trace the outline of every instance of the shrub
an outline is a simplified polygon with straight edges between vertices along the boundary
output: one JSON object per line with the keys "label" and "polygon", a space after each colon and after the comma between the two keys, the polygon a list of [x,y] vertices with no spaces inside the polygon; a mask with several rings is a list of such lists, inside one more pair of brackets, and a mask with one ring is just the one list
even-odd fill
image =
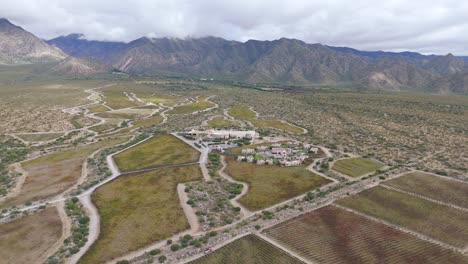
{"label": "shrub", "polygon": [[152,256],[160,254],[161,251],[159,249],[156,249],[152,250],[149,252],[151,256],[152,254]]}
{"label": "shrub", "polygon": [[171,251],[176,251],[180,249],[180,246],[177,244],[173,244],[171,247]]}
{"label": "shrub", "polygon": [[159,263],[163,263],[167,260],[166,256],[163,255],[158,258]]}

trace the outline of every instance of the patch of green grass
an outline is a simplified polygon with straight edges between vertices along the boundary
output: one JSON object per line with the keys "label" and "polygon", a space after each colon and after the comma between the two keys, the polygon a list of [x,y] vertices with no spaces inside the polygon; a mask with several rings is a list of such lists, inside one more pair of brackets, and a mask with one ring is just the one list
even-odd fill
{"label": "patch of green grass", "polygon": [[134,127],[143,127],[150,126],[158,124],[160,124],[163,120],[164,119],[160,116],[157,116],[149,118],[139,120],[132,123]]}
{"label": "patch of green grass", "polygon": [[99,211],[101,224],[98,239],[80,261],[80,263],[102,263],[143,247],[151,243],[162,240],[189,228],[188,222],[180,205],[176,189],[178,183],[183,183],[201,179],[201,172],[198,166],[167,168],[144,173],[122,176],[99,188],[92,194],[92,199]]}
{"label": "patch of green grass", "polygon": [[468,212],[460,210],[396,191],[378,186],[364,191],[357,195],[336,201],[341,205],[389,222],[396,225],[404,227],[457,247],[464,248],[468,245]]}
{"label": "patch of green grass", "polygon": [[101,112],[103,113],[98,113],[95,115],[102,118],[119,119],[133,119],[137,117],[139,115],[136,113],[128,113],[110,112]]}
{"label": "patch of green grass", "polygon": [[199,101],[179,106],[178,106],[171,110],[166,113],[168,114],[188,114],[207,109],[212,107],[216,105],[215,104],[208,101],[206,101],[206,97],[202,97],[204,98],[199,98]]}
{"label": "patch of green grass", "polygon": [[304,193],[320,187],[331,182],[327,179],[306,170],[305,166],[291,167],[267,166],[261,166],[251,163],[237,161],[232,157],[226,157],[228,165],[225,171],[230,176],[239,181],[245,182],[249,184],[249,189],[246,195],[242,196],[238,201],[249,209],[254,211],[266,208]]}
{"label": "patch of green grass", "polygon": [[111,129],[117,128],[119,126],[115,123],[105,123],[103,124],[91,127],[89,129],[98,133],[101,133]]}
{"label": "patch of green grass", "polygon": [[88,109],[93,113],[97,113],[109,111],[110,110],[106,107],[102,105],[98,105],[94,106],[93,106],[89,108]]}
{"label": "patch of green grass", "polygon": [[200,153],[196,150],[176,137],[171,135],[157,135],[150,139],[123,152],[118,154],[113,157],[117,165],[121,171],[131,171],[161,165],[169,165],[193,162],[198,161]]}
{"label": "patch of green grass", "polygon": [[237,106],[229,109],[228,114],[233,117],[240,120],[244,120],[249,122],[256,127],[260,128],[267,127],[281,130],[293,133],[298,134],[304,133],[304,129],[282,122],[278,120],[272,120],[256,119],[256,113],[244,106]]}
{"label": "patch of green grass", "polygon": [[332,169],[339,172],[352,177],[359,177],[375,171],[385,166],[380,163],[371,160],[360,157],[356,158],[352,158],[339,160],[334,163]]}
{"label": "patch of green grass", "polygon": [[17,134],[16,136],[26,141],[33,142],[44,141],[48,141],[53,140],[60,137],[61,136],[65,134],[63,133],[37,133],[33,134]]}
{"label": "patch of green grass", "polygon": [[234,121],[225,119],[226,118],[220,117],[215,117],[213,118],[207,122],[208,126],[215,128],[225,128],[232,127],[238,125],[238,123]]}
{"label": "patch of green grass", "polygon": [[285,252],[262,239],[254,235],[248,235],[230,243],[211,253],[193,261],[189,262],[189,264],[207,264],[230,263],[257,264],[270,264],[274,263],[289,264],[301,264],[303,262],[291,256]]}
{"label": "patch of green grass", "polygon": [[113,86],[106,88],[102,91],[105,97],[103,100],[106,102],[106,105],[115,110],[118,109],[126,108],[140,105],[141,104],[136,101],[131,101],[124,93],[124,92],[129,90],[129,88],[122,84],[114,86]]}

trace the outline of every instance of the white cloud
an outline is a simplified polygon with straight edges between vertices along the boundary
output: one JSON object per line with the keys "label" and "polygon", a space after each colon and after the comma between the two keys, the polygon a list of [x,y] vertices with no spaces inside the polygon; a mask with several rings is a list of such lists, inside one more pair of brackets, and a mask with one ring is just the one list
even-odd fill
{"label": "white cloud", "polygon": [[457,54],[468,54],[468,21],[465,16],[468,12],[468,2],[449,0],[428,1],[420,0],[409,1],[395,0],[380,3],[370,0],[331,0],[327,1],[307,0],[173,0],[102,0],[98,1],[92,0],[1,0],[0,17],[4,17],[43,38],[50,38],[71,33],[84,33],[89,39],[130,41],[142,36],[167,37],[205,36],[210,35],[243,41],[250,39],[270,40],[283,37],[296,38],[312,43],[318,42],[330,45],[345,46],[370,50],[407,50],[442,54],[450,52]]}

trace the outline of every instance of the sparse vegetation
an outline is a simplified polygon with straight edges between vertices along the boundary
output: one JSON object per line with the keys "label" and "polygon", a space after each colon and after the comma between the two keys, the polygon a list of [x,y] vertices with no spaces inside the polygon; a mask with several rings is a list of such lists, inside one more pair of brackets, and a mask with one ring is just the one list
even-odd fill
{"label": "sparse vegetation", "polygon": [[377,162],[363,158],[360,157],[356,158],[349,158],[336,161],[332,168],[334,170],[342,173],[349,176],[354,177],[359,177],[375,171],[383,167],[383,165]]}

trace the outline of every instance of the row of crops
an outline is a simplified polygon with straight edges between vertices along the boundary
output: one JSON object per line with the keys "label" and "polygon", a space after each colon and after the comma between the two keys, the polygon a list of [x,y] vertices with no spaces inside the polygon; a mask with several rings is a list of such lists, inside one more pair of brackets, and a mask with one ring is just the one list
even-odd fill
{"label": "row of crops", "polygon": [[304,263],[292,257],[280,249],[279,249],[262,239],[254,235],[247,235],[217,250],[216,251],[194,261],[190,262],[190,264],[252,264],[302,264]]}
{"label": "row of crops", "polygon": [[331,205],[293,219],[266,230],[266,235],[277,241],[301,255],[314,262],[323,263],[468,263],[468,257],[459,254],[454,251],[420,239],[410,234],[400,231],[389,226],[366,218]]}

